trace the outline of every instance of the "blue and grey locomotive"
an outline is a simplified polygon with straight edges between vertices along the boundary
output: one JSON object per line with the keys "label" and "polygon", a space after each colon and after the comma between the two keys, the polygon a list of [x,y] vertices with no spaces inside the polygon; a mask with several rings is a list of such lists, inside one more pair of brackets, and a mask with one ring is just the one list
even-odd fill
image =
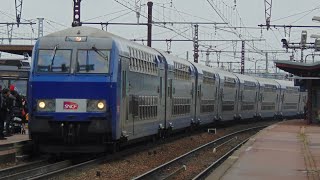
{"label": "blue and grey locomotive", "polygon": [[[42,37],[36,43],[33,52],[32,66],[29,81],[28,95],[30,108],[30,136],[42,152],[101,152],[106,150],[111,144],[156,135],[160,136],[168,131],[181,129],[201,124],[207,124],[217,121],[239,120],[258,117],[263,118],[275,117],[281,115],[296,115],[301,107],[302,95],[292,84],[281,85],[275,80],[256,78],[232,73],[200,65],[130,41],[98,29],[87,27],[74,27]],[[293,93],[295,98],[288,101],[288,93]]]}

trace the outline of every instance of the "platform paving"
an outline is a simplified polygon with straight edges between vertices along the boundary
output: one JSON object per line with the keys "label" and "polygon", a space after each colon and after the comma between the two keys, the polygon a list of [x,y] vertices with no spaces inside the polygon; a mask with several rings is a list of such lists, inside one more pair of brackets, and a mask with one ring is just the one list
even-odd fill
{"label": "platform paving", "polygon": [[5,156],[9,154],[15,153],[16,152],[16,148],[13,147],[18,146],[22,146],[20,145],[24,143],[23,142],[30,140],[29,137],[28,131],[26,131],[26,134],[15,134],[11,136],[5,138],[8,138],[5,140],[0,140],[0,158],[1,160],[1,156]]}
{"label": "platform paving", "polygon": [[308,179],[313,180],[320,179],[320,125],[307,125],[305,121],[301,120],[291,120],[277,123],[264,129],[246,143],[243,147],[238,150],[231,156],[206,179],[213,180],[217,179],[226,180],[301,180]]}

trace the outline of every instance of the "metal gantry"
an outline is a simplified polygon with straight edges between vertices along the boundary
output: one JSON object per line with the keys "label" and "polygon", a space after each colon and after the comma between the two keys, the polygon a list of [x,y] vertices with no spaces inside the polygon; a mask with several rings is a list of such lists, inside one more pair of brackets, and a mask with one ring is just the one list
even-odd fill
{"label": "metal gantry", "polygon": [[15,0],[16,17],[17,26],[19,27],[21,20],[22,8],[22,4],[23,0]]}
{"label": "metal gantry", "polygon": [[43,31],[44,29],[43,24],[44,18],[38,18],[38,38],[43,36]]}
{"label": "metal gantry", "polygon": [[13,24],[7,24],[7,32],[9,43],[10,45],[12,40]]}
{"label": "metal gantry", "polygon": [[265,16],[267,29],[268,31],[270,27],[271,17],[272,1],[273,0],[264,0],[265,2]]}
{"label": "metal gantry", "polygon": [[245,41],[242,41],[241,54],[241,74],[244,74],[245,62]]}
{"label": "metal gantry", "polygon": [[148,8],[148,26],[147,24],[148,30],[147,34],[148,38],[147,44],[150,48],[152,44],[152,43],[151,39],[152,41],[152,12],[153,2],[149,1],[147,4]]}
{"label": "metal gantry", "polygon": [[199,53],[199,48],[198,33],[198,29],[199,25],[197,24],[195,25],[194,26],[194,37],[193,41],[194,45],[194,62],[197,63],[198,63]]}

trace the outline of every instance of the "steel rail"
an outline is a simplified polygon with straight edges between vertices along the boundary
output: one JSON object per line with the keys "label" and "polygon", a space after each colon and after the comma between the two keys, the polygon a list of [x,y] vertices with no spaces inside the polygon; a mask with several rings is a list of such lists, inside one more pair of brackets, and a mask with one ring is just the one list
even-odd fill
{"label": "steel rail", "polygon": [[73,163],[69,160],[65,160],[57,163],[47,165],[39,167],[38,167],[20,172],[3,177],[0,178],[0,180],[7,180],[24,179],[28,179],[39,175],[48,173],[60,169],[65,168],[71,165]]}
{"label": "steel rail", "polygon": [[48,164],[48,161],[46,160],[40,160],[38,161],[29,163],[20,165],[7,168],[3,169],[0,170],[0,178],[1,180],[3,176],[4,177],[8,176],[12,174],[14,174],[25,171],[46,165]]}
{"label": "steel rail", "polygon": [[239,144],[229,151],[224,155],[214,162],[208,167],[192,179],[193,180],[203,179],[204,178],[216,167],[227,158],[242,145],[247,142],[250,138],[247,138],[247,139],[239,143]]}
{"label": "steel rail", "polygon": [[257,129],[261,129],[266,127],[268,126],[257,126],[259,127],[255,127],[242,130],[235,132],[219,138],[215,140],[205,144],[186,153],[176,158],[161,165],[143,174],[133,178],[132,180],[148,179],[148,177],[150,177],[157,172],[165,167],[166,167],[181,159],[202,149],[218,142],[233,136],[237,134],[239,134],[244,132],[251,131]]}

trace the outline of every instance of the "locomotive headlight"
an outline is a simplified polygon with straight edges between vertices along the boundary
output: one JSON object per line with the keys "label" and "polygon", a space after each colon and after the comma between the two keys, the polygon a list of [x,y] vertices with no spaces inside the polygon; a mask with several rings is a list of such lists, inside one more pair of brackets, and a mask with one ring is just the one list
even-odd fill
{"label": "locomotive headlight", "polygon": [[98,102],[97,106],[99,109],[103,109],[105,106],[106,105],[102,102]]}
{"label": "locomotive headlight", "polygon": [[41,112],[54,112],[55,110],[55,100],[53,99],[41,99],[37,100],[37,110]]}
{"label": "locomotive headlight", "polygon": [[38,104],[39,108],[44,109],[46,107],[46,103],[43,101],[42,101],[38,102]]}
{"label": "locomotive headlight", "polygon": [[106,112],[107,106],[107,104],[105,100],[99,99],[91,99],[87,101],[87,112]]}

